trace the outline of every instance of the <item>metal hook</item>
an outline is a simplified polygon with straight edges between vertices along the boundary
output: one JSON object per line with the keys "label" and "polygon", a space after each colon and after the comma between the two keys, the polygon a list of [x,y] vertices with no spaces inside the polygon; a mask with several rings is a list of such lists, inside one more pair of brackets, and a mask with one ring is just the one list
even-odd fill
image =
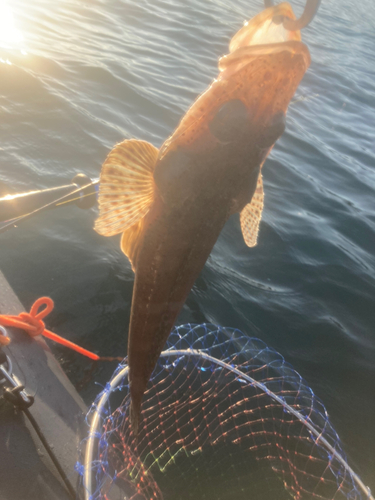
{"label": "metal hook", "polygon": [[[283,24],[284,28],[290,31],[297,31],[302,29],[308,25],[312,20],[316,14],[320,4],[321,0],[307,0],[304,11],[300,18],[296,20],[291,19],[286,17],[283,20]],[[274,6],[273,0],[263,0],[266,8]]]}

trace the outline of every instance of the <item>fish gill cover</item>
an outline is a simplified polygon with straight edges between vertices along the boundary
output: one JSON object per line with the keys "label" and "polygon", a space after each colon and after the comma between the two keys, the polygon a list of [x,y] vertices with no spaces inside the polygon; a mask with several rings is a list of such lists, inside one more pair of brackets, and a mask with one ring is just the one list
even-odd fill
{"label": "fish gill cover", "polygon": [[133,500],[166,499],[269,499],[271,494],[278,499],[357,499],[372,498],[370,493],[348,464],[337,434],[331,424],[325,407],[298,373],[275,351],[258,339],[250,338],[238,330],[206,324],[193,325],[187,324],[174,329],[152,375],[142,405],[142,422],[137,439],[132,431],[129,419],[130,399],[127,364],[120,364],[109,383],[87,414],[91,427],[86,446],[85,466],[83,470],[86,499],[104,500],[124,499]]}

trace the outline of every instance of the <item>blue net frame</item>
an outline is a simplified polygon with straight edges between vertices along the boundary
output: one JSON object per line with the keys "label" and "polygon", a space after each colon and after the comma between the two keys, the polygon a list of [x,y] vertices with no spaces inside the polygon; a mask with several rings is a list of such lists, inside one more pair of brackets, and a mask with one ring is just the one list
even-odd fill
{"label": "blue net frame", "polygon": [[374,500],[369,490],[348,464],[338,436],[331,424],[325,407],[298,373],[274,350],[258,339],[248,337],[238,330],[206,324],[198,325],[189,324],[176,327],[171,334],[154,371],[143,401],[141,429],[137,440],[132,433],[128,413],[130,401],[126,360],[118,366],[111,380],[92,406],[87,417],[91,432],[84,443],[83,485],[86,500],[104,500],[126,499],[131,500],[203,498],[207,499],[246,498],[258,499],[269,498],[270,494],[280,499],[327,499]]}

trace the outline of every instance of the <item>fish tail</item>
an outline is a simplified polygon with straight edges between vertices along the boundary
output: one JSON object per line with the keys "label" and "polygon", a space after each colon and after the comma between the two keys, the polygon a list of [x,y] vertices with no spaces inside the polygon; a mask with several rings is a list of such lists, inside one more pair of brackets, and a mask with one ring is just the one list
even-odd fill
{"label": "fish tail", "polygon": [[131,428],[135,436],[137,437],[139,432],[139,426],[141,415],[141,410],[140,405],[134,404],[133,400],[130,405],[130,420]]}

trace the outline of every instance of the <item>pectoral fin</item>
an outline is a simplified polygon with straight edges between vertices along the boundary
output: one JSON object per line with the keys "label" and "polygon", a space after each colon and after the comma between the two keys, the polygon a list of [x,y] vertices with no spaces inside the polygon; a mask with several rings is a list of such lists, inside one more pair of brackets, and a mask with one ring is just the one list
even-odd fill
{"label": "pectoral fin", "polygon": [[262,213],[264,201],[263,203],[264,198],[262,176],[259,172],[256,189],[252,198],[251,202],[244,207],[240,214],[240,220],[242,233],[247,246],[252,247],[257,244],[257,239]]}
{"label": "pectoral fin", "polygon": [[143,233],[144,222],[144,218],[143,218],[125,231],[123,233],[121,240],[121,249],[123,253],[127,256],[131,264],[133,270],[135,273],[138,253],[140,247],[140,243]]}
{"label": "pectoral fin", "polygon": [[101,235],[110,236],[123,232],[130,228],[145,216],[149,210],[153,200],[154,192],[154,184],[153,173],[158,154],[158,149],[148,142],[136,140],[125,140],[114,147],[107,157],[102,167],[100,176],[99,197],[98,203],[100,211],[99,216],[95,223],[94,229]]}

